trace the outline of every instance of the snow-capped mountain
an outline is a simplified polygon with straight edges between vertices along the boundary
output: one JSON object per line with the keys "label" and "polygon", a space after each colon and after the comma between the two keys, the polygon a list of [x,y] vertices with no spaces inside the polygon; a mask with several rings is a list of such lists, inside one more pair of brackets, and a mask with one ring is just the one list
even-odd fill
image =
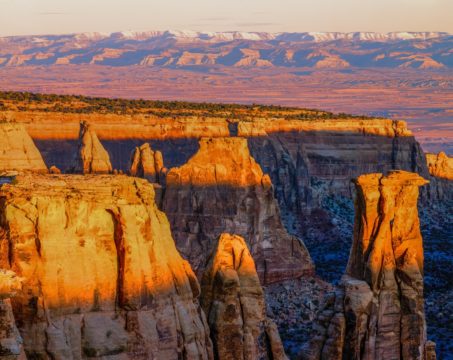
{"label": "snow-capped mountain", "polygon": [[93,32],[63,35],[18,36],[0,38],[0,67],[11,66],[45,66],[69,64],[90,65],[127,66],[131,65],[176,67],[183,66],[292,67],[333,68],[375,67],[435,69],[449,68],[453,67],[453,36],[443,32],[393,32],[389,33],[357,32],[344,33],[336,32],[269,33],[263,32],[210,32],[170,30],[141,32],[127,31],[108,33]]}

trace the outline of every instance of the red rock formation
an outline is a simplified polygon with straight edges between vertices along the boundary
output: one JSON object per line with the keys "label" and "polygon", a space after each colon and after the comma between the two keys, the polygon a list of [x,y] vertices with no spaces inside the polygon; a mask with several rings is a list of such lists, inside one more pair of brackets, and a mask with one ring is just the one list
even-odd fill
{"label": "red rock formation", "polygon": [[250,155],[246,138],[202,138],[200,142],[200,149],[185,165],[170,170],[167,175],[167,183],[163,201],[163,208],[170,220],[177,247],[190,262],[197,274],[201,277],[208,255],[212,249],[215,239],[223,232],[235,233],[244,236],[254,258],[260,278],[263,283],[270,283],[293,278],[313,272],[313,265],[307,250],[301,241],[288,234],[281,221],[278,207],[273,195],[272,185],[269,176],[264,174],[260,167]]}
{"label": "red rock formation", "polygon": [[12,309],[10,298],[16,295],[16,292],[21,291],[21,279],[14,273],[10,271],[0,269],[0,359],[5,360],[24,359],[24,355],[22,347],[22,340],[16,326]]}
{"label": "red rock formation", "polygon": [[357,192],[354,238],[347,270],[338,290],[319,317],[318,323],[314,328],[315,336],[303,354],[303,359],[420,359],[433,358],[432,346],[426,339],[423,291],[423,246],[417,208],[418,188],[428,182],[416,174],[400,171],[395,171],[386,176],[379,174],[370,174],[361,176],[355,181]]}
{"label": "red rock formation", "polygon": [[150,146],[148,142],[138,147],[135,148],[131,156],[130,175],[145,178],[149,181],[153,183],[159,183],[163,180],[162,178],[164,175],[164,165],[162,153],[159,151],[153,151]]}
{"label": "red rock formation", "polygon": [[224,233],[220,236],[203,275],[202,286],[202,306],[207,316],[215,351],[215,358],[221,360],[287,359],[275,324],[266,317],[266,309],[264,296],[252,257],[243,238],[239,236]]}
{"label": "red rock formation", "polygon": [[111,166],[109,155],[100,142],[95,132],[91,128],[90,124],[84,122],[80,122],[79,145],[77,153],[74,160],[74,164],[71,172],[75,173],[90,174],[94,173],[105,174],[112,172],[112,164]]}
{"label": "red rock formation", "polygon": [[449,180],[453,180],[453,158],[448,156],[443,152],[439,152],[439,154],[426,154],[427,164],[431,175],[436,177],[445,179]]}
{"label": "red rock formation", "polygon": [[200,292],[198,282],[188,263],[182,259],[175,247],[166,216],[155,206],[153,186],[145,180],[123,176],[65,175],[31,176],[18,176],[16,185],[3,185],[0,189],[0,268],[11,269],[24,279],[22,288],[12,300],[15,318],[28,356],[43,359],[77,359],[91,357],[111,359],[212,359],[212,350],[206,320],[197,299]]}
{"label": "red rock formation", "polygon": [[22,124],[18,124],[11,122],[0,123],[0,171],[27,171],[43,173],[47,173],[47,168],[38,150]]}

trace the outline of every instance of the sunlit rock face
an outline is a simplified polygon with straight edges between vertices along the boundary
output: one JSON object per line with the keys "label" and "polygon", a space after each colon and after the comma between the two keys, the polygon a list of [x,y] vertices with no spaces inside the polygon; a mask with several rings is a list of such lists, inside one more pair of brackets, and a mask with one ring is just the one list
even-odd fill
{"label": "sunlit rock face", "polygon": [[428,165],[429,171],[431,175],[436,177],[451,180],[453,180],[453,158],[450,157],[443,152],[436,154],[426,154],[427,163]]}
{"label": "sunlit rock face", "polygon": [[336,293],[329,299],[314,328],[314,337],[301,356],[305,359],[422,359],[435,357],[432,344],[426,340],[426,331],[423,292],[423,245],[417,208],[417,200],[420,187],[428,182],[417,174],[401,171],[395,171],[386,176],[379,174],[362,175],[355,180],[357,192],[354,236],[347,270]]}
{"label": "sunlit rock face", "polygon": [[202,284],[202,306],[207,316],[214,346],[215,358],[221,360],[229,359],[233,360],[278,359],[286,359],[282,344],[275,324],[266,317],[266,309],[264,296],[252,257],[243,238],[239,236],[224,233],[219,238],[203,275]]}
{"label": "sunlit rock face", "polygon": [[47,173],[47,168],[40,153],[33,142],[31,138],[27,133],[23,125],[10,122],[0,123],[0,171],[26,171],[42,173]]}
{"label": "sunlit rock face", "polygon": [[91,127],[89,123],[85,122],[80,122],[79,142],[78,149],[73,161],[73,165],[71,172],[75,173],[90,174],[96,173],[101,174],[107,174],[112,172],[112,164],[111,166],[109,155],[102,145],[93,129]]}
{"label": "sunlit rock face", "polygon": [[60,359],[102,358],[107,359],[212,359],[212,351],[208,327],[197,298],[200,292],[198,282],[188,263],[182,259],[175,247],[166,216],[155,206],[153,186],[145,180],[123,176],[94,175],[76,176],[61,175],[35,176],[18,176],[16,185],[3,185],[0,189],[0,268],[11,270],[23,279],[22,288],[12,300],[16,323],[24,342],[24,349],[29,358]]}
{"label": "sunlit rock face", "polygon": [[263,174],[261,168],[250,155],[246,138],[202,138],[199,150],[184,166],[171,169],[167,175],[165,192],[163,202],[163,209],[169,218],[178,249],[188,259],[198,276],[202,275],[208,256],[213,248],[215,239],[223,232],[234,233],[244,237],[255,261],[259,277],[264,284],[294,278],[313,272],[313,265],[306,249],[301,241],[288,234],[281,221],[277,203],[274,198],[272,184],[268,175]]}
{"label": "sunlit rock face", "polygon": [[18,359],[24,356],[22,345],[22,340],[16,326],[12,309],[10,298],[16,295],[17,291],[20,291],[21,287],[21,280],[14,272],[6,270],[0,269],[0,359],[5,360],[9,360]]}
{"label": "sunlit rock face", "polygon": [[165,173],[163,157],[161,151],[153,151],[147,142],[139,147],[136,147],[132,153],[131,158],[129,171],[131,175],[144,178],[153,183],[162,183]]}

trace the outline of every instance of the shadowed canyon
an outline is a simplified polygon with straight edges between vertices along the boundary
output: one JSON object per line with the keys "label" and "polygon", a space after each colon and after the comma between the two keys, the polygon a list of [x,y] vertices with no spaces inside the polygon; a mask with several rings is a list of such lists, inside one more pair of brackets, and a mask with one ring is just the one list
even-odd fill
{"label": "shadowed canyon", "polygon": [[315,359],[452,359],[452,237],[452,158],[445,153],[425,153],[405,121],[280,106],[195,103],[113,99],[1,92],[0,155],[0,359]]}

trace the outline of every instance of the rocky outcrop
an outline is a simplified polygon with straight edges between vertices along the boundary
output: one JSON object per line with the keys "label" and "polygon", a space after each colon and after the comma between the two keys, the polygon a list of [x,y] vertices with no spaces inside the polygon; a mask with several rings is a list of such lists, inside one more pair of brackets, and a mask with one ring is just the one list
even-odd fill
{"label": "rocky outcrop", "polygon": [[302,359],[420,359],[433,358],[433,345],[426,340],[426,331],[423,292],[423,245],[417,209],[418,188],[428,182],[416,174],[402,171],[395,171],[386,176],[379,174],[370,174],[361,176],[355,181],[357,192],[354,236],[347,270],[336,293],[329,299],[314,328],[314,337],[302,355]]}
{"label": "rocky outcrop", "polygon": [[17,176],[16,185],[3,185],[0,189],[0,268],[11,270],[23,278],[23,287],[12,300],[16,324],[23,338],[25,352],[30,358],[51,359],[79,359],[83,358],[124,359],[212,359],[212,350],[207,323],[197,299],[200,292],[197,280],[188,263],[181,258],[173,242],[167,218],[155,205],[153,185],[142,179],[120,176],[95,175],[77,176],[60,175],[34,176]]}
{"label": "rocky outcrop", "polygon": [[129,171],[131,175],[144,178],[153,183],[162,183],[165,171],[162,153],[159,151],[153,151],[150,146],[148,142],[138,147],[135,148],[131,156],[131,163]]}
{"label": "rocky outcrop", "polygon": [[428,165],[429,171],[432,176],[449,180],[453,180],[453,158],[448,156],[444,152],[440,152],[437,154],[426,154],[427,163]]}
{"label": "rocky outcrop", "polygon": [[21,287],[21,280],[14,272],[0,269],[0,359],[5,360],[10,360],[24,358],[24,355],[22,347],[22,340],[16,326],[12,309],[10,298],[16,295],[16,292],[20,291]]}
{"label": "rocky outcrop", "polygon": [[215,358],[221,360],[287,359],[275,324],[266,317],[266,309],[264,296],[252,257],[243,238],[239,236],[224,233],[220,236],[203,275],[202,286],[202,307],[207,315],[214,347]]}
{"label": "rocky outcrop", "polygon": [[79,142],[78,149],[76,154],[71,172],[75,173],[90,174],[98,173],[99,174],[106,174],[112,172],[112,167],[109,155],[100,142],[96,134],[87,122],[80,122]]}
{"label": "rocky outcrop", "polygon": [[42,173],[47,173],[47,168],[40,153],[22,124],[18,124],[11,122],[0,123],[0,171],[26,171]]}
{"label": "rocky outcrop", "polygon": [[165,192],[163,202],[163,208],[169,218],[178,249],[189,261],[196,272],[200,277],[204,269],[208,255],[211,251],[215,240],[223,232],[234,233],[244,237],[255,261],[259,277],[264,284],[299,277],[304,274],[313,273],[313,265],[303,242],[288,234],[281,221],[277,203],[274,198],[272,184],[268,175],[263,174],[261,168],[250,155],[246,138],[202,138],[199,150],[184,166],[171,169],[167,175]]}

